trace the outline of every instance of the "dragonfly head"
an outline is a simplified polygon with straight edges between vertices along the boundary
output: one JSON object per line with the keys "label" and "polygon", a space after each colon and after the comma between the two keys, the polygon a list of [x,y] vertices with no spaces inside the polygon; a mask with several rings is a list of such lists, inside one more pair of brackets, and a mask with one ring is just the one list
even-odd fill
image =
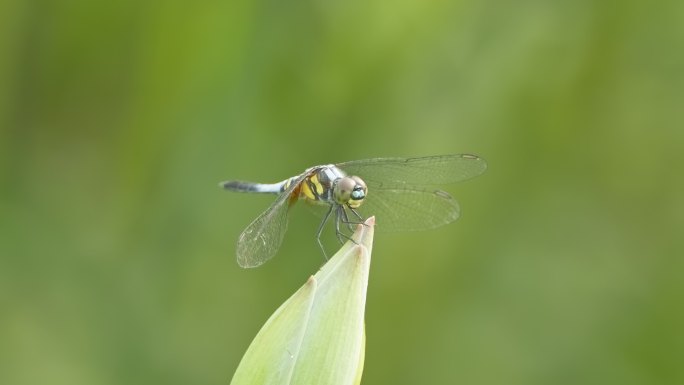
{"label": "dragonfly head", "polygon": [[333,192],[334,198],[337,203],[346,205],[351,208],[358,208],[363,202],[367,194],[367,187],[364,181],[360,178],[356,176],[348,176],[339,179],[333,188]]}

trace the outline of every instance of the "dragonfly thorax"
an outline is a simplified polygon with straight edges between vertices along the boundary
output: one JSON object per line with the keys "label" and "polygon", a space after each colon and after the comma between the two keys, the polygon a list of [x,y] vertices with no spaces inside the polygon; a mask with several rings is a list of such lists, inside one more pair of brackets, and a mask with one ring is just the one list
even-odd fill
{"label": "dragonfly thorax", "polygon": [[356,176],[346,176],[336,180],[333,184],[333,197],[336,203],[347,206],[351,208],[358,208],[363,202],[367,194],[367,187],[364,181],[360,178]]}
{"label": "dragonfly thorax", "polygon": [[[299,198],[304,199],[312,203],[321,204],[345,206],[354,209],[360,207],[367,195],[367,187],[365,182],[357,176],[349,176],[342,170],[333,165],[326,165],[307,170],[308,175],[304,180],[300,182]],[[297,179],[292,178],[284,184],[284,189],[288,188],[290,182]]]}

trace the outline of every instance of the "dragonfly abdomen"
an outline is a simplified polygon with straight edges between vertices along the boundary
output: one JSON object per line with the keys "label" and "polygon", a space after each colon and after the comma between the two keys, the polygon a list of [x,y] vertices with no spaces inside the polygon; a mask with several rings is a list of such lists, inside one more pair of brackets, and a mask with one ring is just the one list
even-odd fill
{"label": "dragonfly abdomen", "polygon": [[232,191],[249,193],[253,192],[262,193],[269,193],[278,194],[283,191],[283,186],[284,182],[282,182],[271,184],[266,184],[242,181],[225,181],[220,184],[224,189]]}

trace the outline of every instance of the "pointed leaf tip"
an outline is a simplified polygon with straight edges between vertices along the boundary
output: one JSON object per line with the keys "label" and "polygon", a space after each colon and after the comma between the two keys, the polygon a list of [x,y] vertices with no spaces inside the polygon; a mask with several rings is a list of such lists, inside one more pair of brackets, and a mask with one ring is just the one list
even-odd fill
{"label": "pointed leaf tip", "polygon": [[365,343],[364,316],[375,219],[371,217],[357,227],[350,241],[346,242],[330,260],[279,308],[269,319],[259,332],[245,354],[230,385],[263,384],[292,385],[308,384],[329,385],[359,385],[363,367]]}

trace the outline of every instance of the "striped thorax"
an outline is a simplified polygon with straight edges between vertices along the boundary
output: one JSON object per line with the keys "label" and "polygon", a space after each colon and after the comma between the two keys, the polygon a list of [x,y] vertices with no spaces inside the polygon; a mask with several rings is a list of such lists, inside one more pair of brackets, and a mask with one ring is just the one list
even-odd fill
{"label": "striped thorax", "polygon": [[[363,202],[367,194],[367,187],[361,178],[354,176],[348,176],[341,170],[333,165],[326,165],[313,168],[306,171],[307,176],[300,184],[298,194],[298,198],[303,199],[312,203],[329,205],[332,204],[344,205],[352,208],[358,208]],[[293,182],[297,180],[297,176],[284,181],[281,186],[281,191],[287,190]]]}

